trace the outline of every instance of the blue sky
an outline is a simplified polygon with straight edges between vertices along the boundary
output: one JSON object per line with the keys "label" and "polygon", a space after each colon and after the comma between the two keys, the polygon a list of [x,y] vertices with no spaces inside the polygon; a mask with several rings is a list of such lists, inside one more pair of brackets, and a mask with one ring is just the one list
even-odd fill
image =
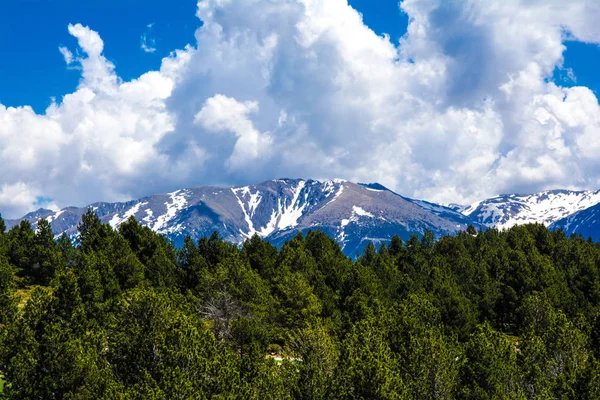
{"label": "blue sky", "polygon": [[435,0],[287,0],[180,0],[168,2],[153,0],[16,0],[3,3],[0,19],[0,213],[13,218],[38,207],[82,206],[95,201],[120,201],[197,185],[239,185],[281,177],[377,181],[404,195],[438,202],[467,204],[499,193],[530,192],[553,188],[600,189],[600,77],[600,11],[595,0],[474,0],[470,2]]}
{"label": "blue sky", "polygon": [[[565,43],[567,49],[564,54],[565,61],[562,69],[557,69],[553,77],[555,81],[561,83],[566,86],[580,85],[589,87],[598,95],[600,91],[600,47],[596,44],[592,44],[575,41],[569,41]],[[568,74],[569,69],[573,71],[574,81]]]}
{"label": "blue sky", "polygon": [[[196,2],[187,0],[168,1],[114,0],[16,0],[4,2],[0,16],[0,70],[0,103],[11,106],[32,105],[36,111],[41,112],[49,105],[53,96],[58,98],[75,90],[80,77],[77,71],[67,69],[63,58],[57,48],[62,45],[72,46],[77,42],[67,31],[68,24],[80,23],[91,27],[100,33],[106,44],[104,55],[115,64],[119,74],[125,80],[136,78],[149,70],[159,68],[161,59],[177,48],[181,48],[194,40],[194,32],[201,23],[195,15]],[[144,33],[155,42],[156,52],[146,53],[141,49],[140,40]]]}
{"label": "blue sky", "polygon": [[[163,1],[159,0],[13,0],[4,3],[0,15],[0,47],[0,103],[9,106],[31,105],[37,112],[43,112],[54,96],[58,99],[76,88],[80,77],[78,72],[66,68],[63,57],[58,51],[58,46],[74,44],[75,40],[67,31],[68,24],[80,23],[88,26],[100,33],[105,43],[105,56],[115,64],[119,76],[125,80],[136,78],[146,71],[160,68],[160,60],[174,50],[194,42],[194,32],[200,25],[200,20],[195,16],[196,0]],[[395,43],[406,31],[408,18],[400,9],[395,0],[351,0],[350,4],[362,13],[366,24],[380,34],[387,33]],[[140,40],[145,33],[150,40],[155,40],[156,52],[146,53],[141,49]]]}

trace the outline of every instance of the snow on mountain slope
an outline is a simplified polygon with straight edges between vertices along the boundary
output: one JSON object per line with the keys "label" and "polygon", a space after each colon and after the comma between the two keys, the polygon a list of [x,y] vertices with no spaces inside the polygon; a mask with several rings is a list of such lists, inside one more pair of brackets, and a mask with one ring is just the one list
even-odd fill
{"label": "snow on mountain slope", "polygon": [[557,221],[550,226],[551,229],[562,229],[569,236],[574,233],[578,234],[586,238],[590,237],[595,241],[600,241],[600,204],[591,207],[577,212],[567,217]]}
{"label": "snow on mountain slope", "polygon": [[[168,227],[167,224],[174,219],[179,211],[183,209],[187,204],[186,193],[185,189],[171,193],[169,193],[170,201],[164,203],[166,207],[166,212],[155,219],[152,229],[160,233],[168,233],[173,231],[172,227]],[[125,220],[131,216],[135,216],[139,210],[141,205],[146,205],[138,203],[125,213],[123,215]]]}
{"label": "snow on mountain slope", "polygon": [[[307,209],[311,207],[310,198],[315,195],[314,187],[311,187],[311,182],[301,180],[291,184],[285,180],[279,180],[283,185],[283,195],[262,190],[259,188],[245,187],[231,188],[243,213],[247,224],[247,231],[239,229],[243,237],[248,238],[256,234],[262,237],[266,237],[277,230],[283,230],[295,227]],[[262,208],[260,206],[264,196],[268,200]],[[268,221],[265,223],[264,215],[268,215]],[[276,202],[276,207],[271,207]]]}
{"label": "snow on mountain slope", "polygon": [[388,241],[396,234],[406,240],[413,234],[422,235],[428,228],[437,236],[455,233],[466,228],[471,221],[464,216],[444,207],[439,208],[440,214],[451,214],[457,218],[446,218],[418,205],[417,201],[405,198],[379,185],[368,185],[343,182],[332,199],[327,199],[314,207],[299,220],[299,224],[292,231],[279,231],[268,237],[273,243],[279,244],[300,232],[305,232],[312,229],[319,229],[337,239],[346,254],[353,255],[360,251],[370,242],[380,243]]}
{"label": "snow on mountain slope", "polygon": [[[361,185],[341,180],[326,181],[291,179],[278,179],[255,185],[229,188],[217,187],[200,187],[184,189],[165,194],[159,194],[124,203],[97,203],[90,205],[104,223],[108,223],[116,229],[131,217],[155,231],[166,235],[179,245],[187,235],[197,239],[217,231],[221,237],[239,244],[256,233],[278,245],[298,233],[319,228],[338,240],[346,253],[353,255],[371,241],[380,242],[389,241],[395,233],[406,239],[413,234],[423,234],[427,228],[437,236],[455,233],[466,228],[471,220],[458,212],[439,205],[405,198],[377,184]],[[41,218],[47,218],[56,234],[64,232],[75,238],[77,234],[77,225],[87,208],[70,207],[59,211],[41,210],[22,217],[35,225]],[[6,221],[9,228],[19,221]]]}
{"label": "snow on mountain slope", "polygon": [[551,190],[529,195],[522,195],[512,194],[499,196],[475,203],[461,212],[479,223],[488,227],[495,227],[501,229],[508,228],[517,224],[540,223],[549,226],[555,222],[577,212],[598,204],[600,200],[600,191],[584,191]]}
{"label": "snow on mountain slope", "polygon": [[[354,255],[370,241],[378,243],[388,241],[395,233],[405,239],[414,234],[421,234],[428,228],[437,236],[456,233],[470,225],[505,228],[518,224],[537,222],[553,228],[562,228],[568,233],[574,232],[600,239],[600,229],[595,228],[600,221],[600,197],[600,191],[579,191],[553,190],[530,195],[504,195],[478,202],[468,207],[455,205],[445,206],[401,196],[378,184],[358,184],[341,180],[330,181],[279,179],[255,185],[228,188],[220,187],[195,187],[164,194],[159,194],[123,203],[95,203],[90,206],[104,222],[116,228],[131,217],[180,244],[187,235],[197,239],[216,231],[220,236],[235,243],[239,243],[256,234],[278,245],[300,232],[319,229],[336,238],[346,253]],[[74,238],[77,234],[77,226],[87,208],[70,207],[57,211],[40,209],[23,217],[34,225],[42,218],[47,219],[57,235],[63,232]],[[9,228],[20,221],[6,221]]]}

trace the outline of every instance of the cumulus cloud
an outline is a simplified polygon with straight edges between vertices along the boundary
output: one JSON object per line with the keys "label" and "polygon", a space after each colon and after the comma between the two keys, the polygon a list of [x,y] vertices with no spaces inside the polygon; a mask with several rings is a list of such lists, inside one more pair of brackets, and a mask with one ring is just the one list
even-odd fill
{"label": "cumulus cloud", "polygon": [[80,50],[69,62],[80,66],[82,77],[76,92],[64,96],[60,104],[53,103],[41,116],[27,106],[15,108],[0,105],[0,164],[2,168],[0,183],[4,195],[0,196],[0,209],[6,216],[15,217],[38,206],[37,196],[52,198],[58,205],[85,204],[100,200],[123,200],[141,193],[141,187],[152,179],[159,181],[165,177],[159,170],[169,171],[169,162],[154,148],[160,139],[174,129],[174,118],[167,110],[164,102],[169,96],[177,79],[178,72],[186,60],[185,49],[164,60],[164,70],[149,72],[130,82],[122,82],[115,73],[114,66],[102,55],[103,43],[99,35],[90,29],[79,24],[69,26],[69,32],[77,38]]}
{"label": "cumulus cloud", "polygon": [[0,204],[2,204],[5,211],[10,214],[11,212],[20,211],[24,208],[28,208],[37,201],[38,196],[23,182],[17,182],[13,184],[5,184],[0,187]]}
{"label": "cumulus cloud", "polygon": [[194,119],[195,124],[201,126],[209,132],[232,132],[237,138],[231,155],[226,162],[226,167],[232,170],[247,168],[260,157],[264,159],[268,157],[271,140],[268,134],[262,134],[255,129],[252,122],[249,118],[249,114],[259,112],[258,102],[247,102],[241,103],[232,98],[221,95],[217,95],[208,99],[202,108],[196,115]]}
{"label": "cumulus cloud", "polygon": [[502,192],[529,192],[553,187],[600,188],[600,108],[595,94],[585,87],[564,87],[551,81],[555,68],[562,68],[566,39],[600,44],[600,8],[595,1],[566,2],[555,0],[472,0],[468,1],[404,0],[399,6],[410,16],[407,34],[396,44],[370,30],[346,0],[200,0],[196,14],[203,25],[196,31],[194,44],[164,59],[161,67],[127,83],[119,78],[113,64],[103,56],[104,43],[97,32],[78,24],[67,27],[78,41],[79,51],[60,48],[67,64],[81,68],[82,76],[78,89],[38,116],[27,106],[16,108],[0,106],[0,189],[20,201],[11,203],[8,195],[0,195],[0,211],[15,215],[35,207],[36,196],[50,197],[60,206],[104,200],[120,200],[191,185],[250,183],[277,177],[340,177],[361,181],[378,181],[405,195],[443,202],[469,202]]}

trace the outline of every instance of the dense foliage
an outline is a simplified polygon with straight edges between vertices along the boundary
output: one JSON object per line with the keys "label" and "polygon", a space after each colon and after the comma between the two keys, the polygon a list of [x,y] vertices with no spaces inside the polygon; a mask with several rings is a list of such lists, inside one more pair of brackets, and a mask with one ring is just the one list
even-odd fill
{"label": "dense foliage", "polygon": [[600,250],[594,243],[537,225],[519,226],[506,231],[464,232],[435,241],[430,233],[403,242],[398,236],[378,249],[371,245],[355,260],[347,259],[333,240],[319,231],[297,236],[278,249],[256,236],[239,247],[222,240],[215,234],[196,243],[188,238],[179,250],[161,236],[131,219],[115,231],[90,211],[82,218],[76,247],[64,235],[56,241],[46,220],[39,223],[35,232],[26,221],[6,232],[0,218],[0,372],[6,382],[0,398],[21,399],[297,399],[475,399],[600,398]]}

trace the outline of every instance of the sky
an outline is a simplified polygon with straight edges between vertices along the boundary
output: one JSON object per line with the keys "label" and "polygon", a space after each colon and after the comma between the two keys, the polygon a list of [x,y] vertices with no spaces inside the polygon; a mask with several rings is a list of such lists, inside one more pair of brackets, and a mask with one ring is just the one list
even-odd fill
{"label": "sky", "polygon": [[600,108],[598,104],[600,53],[600,6],[596,1],[516,0],[261,0],[142,1],[138,0],[15,0],[4,4],[0,18],[0,214],[11,219],[41,207],[83,206],[98,201],[121,201],[197,185],[243,185],[281,177],[326,179],[339,178],[363,182],[379,182],[404,195],[444,203],[466,204],[501,193],[530,193],[546,189],[600,189]]}

